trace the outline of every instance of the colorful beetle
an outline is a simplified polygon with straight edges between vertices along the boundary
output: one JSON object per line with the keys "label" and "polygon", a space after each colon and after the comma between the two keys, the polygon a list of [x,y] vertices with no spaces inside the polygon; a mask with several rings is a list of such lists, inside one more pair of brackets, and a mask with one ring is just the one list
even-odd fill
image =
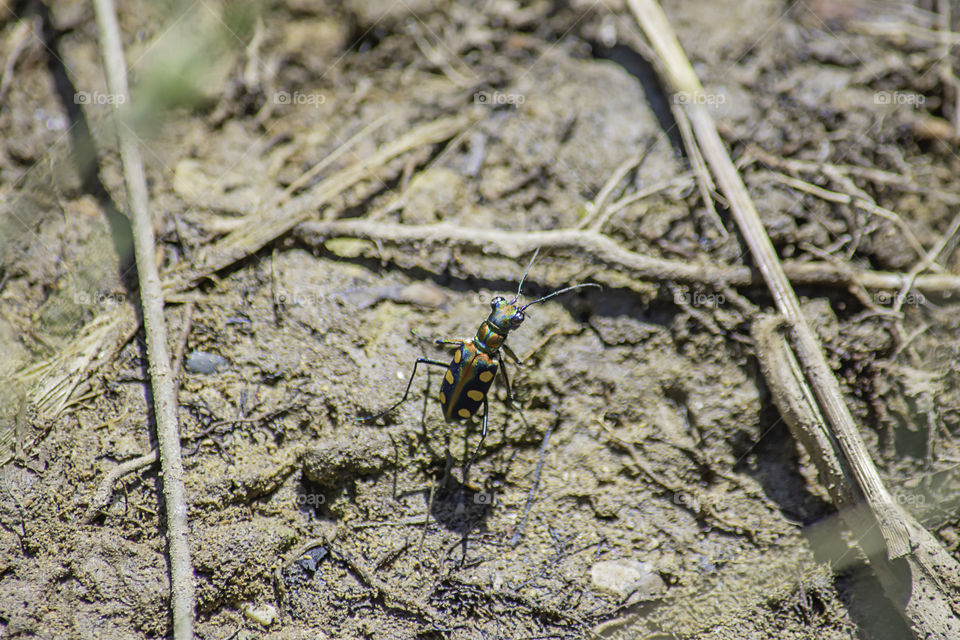
{"label": "colorful beetle", "polygon": [[407,398],[419,364],[439,366],[446,369],[439,396],[445,420],[453,422],[469,418],[475,414],[482,404],[481,438],[471,460],[477,456],[487,435],[488,411],[488,393],[499,367],[502,371],[507,394],[507,404],[511,403],[511,390],[501,354],[501,350],[516,364],[521,363],[514,353],[504,342],[510,331],[518,328],[525,319],[524,310],[533,305],[578,288],[601,286],[593,283],[575,285],[558,290],[521,306],[517,304],[524,281],[539,252],[538,248],[521,279],[515,298],[508,302],[501,296],[494,297],[490,303],[492,310],[488,317],[480,326],[474,338],[436,340],[437,345],[452,345],[458,347],[451,363],[420,357],[416,362],[402,398],[394,405],[377,414],[359,419],[370,420],[385,415],[402,404]]}

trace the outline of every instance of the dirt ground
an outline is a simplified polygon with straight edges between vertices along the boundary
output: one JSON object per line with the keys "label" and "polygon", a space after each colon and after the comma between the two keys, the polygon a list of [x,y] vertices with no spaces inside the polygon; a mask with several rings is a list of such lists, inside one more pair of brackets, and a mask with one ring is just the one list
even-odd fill
{"label": "dirt ground", "polygon": [[[525,301],[579,282],[605,282],[535,305],[508,341],[524,365],[507,367],[519,411],[510,409],[499,376],[490,397],[490,433],[464,484],[462,463],[479,440],[478,423],[444,423],[437,398],[443,371],[420,369],[406,404],[377,420],[358,421],[399,401],[416,358],[450,359],[432,340],[473,336],[496,295],[513,296],[532,253],[510,251],[511,233],[578,228],[624,160],[645,151],[641,162],[612,186],[602,233],[630,252],[698,266],[751,264],[719,193],[707,202],[692,175],[667,95],[629,10],[618,1],[560,3],[288,0],[274,3],[120,3],[119,10],[164,277],[171,350],[179,356],[179,409],[197,590],[197,636],[204,638],[865,638],[881,640],[910,637],[770,399],[753,352],[749,324],[771,301],[764,288],[636,279],[579,251],[542,250],[522,287]],[[150,464],[120,479],[103,510],[90,512],[106,474],[154,447],[145,343],[132,312],[136,297],[122,210],[125,194],[91,4],[66,1],[0,8],[0,198],[0,387],[0,636],[23,638],[167,637],[171,630],[160,467]],[[940,3],[685,1],[663,6],[702,81],[719,125],[782,259],[906,273],[942,241],[934,271],[960,272],[960,252],[950,231],[959,199],[957,51],[937,35],[944,24],[960,30],[960,7]],[[910,291],[894,311],[895,293],[827,284],[798,287],[887,487],[958,558],[960,305],[953,290]],[[350,237],[322,238],[277,225],[276,211],[314,188],[333,190],[308,219],[368,221],[386,231],[382,242]],[[503,240],[482,246],[395,241],[388,229],[438,223],[497,232]],[[377,151],[438,121],[453,130],[370,165]],[[237,234],[263,234],[255,252],[216,262],[212,251]],[[68,362],[81,363],[57,390],[43,385]],[[344,187],[329,187],[358,166],[365,172]]]}

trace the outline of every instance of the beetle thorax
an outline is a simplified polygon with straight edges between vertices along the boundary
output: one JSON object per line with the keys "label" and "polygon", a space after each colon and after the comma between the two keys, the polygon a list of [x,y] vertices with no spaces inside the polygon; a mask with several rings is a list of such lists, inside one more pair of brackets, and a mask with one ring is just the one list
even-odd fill
{"label": "beetle thorax", "polygon": [[491,355],[498,350],[502,344],[507,333],[487,320],[482,323],[477,332],[474,342],[478,349]]}

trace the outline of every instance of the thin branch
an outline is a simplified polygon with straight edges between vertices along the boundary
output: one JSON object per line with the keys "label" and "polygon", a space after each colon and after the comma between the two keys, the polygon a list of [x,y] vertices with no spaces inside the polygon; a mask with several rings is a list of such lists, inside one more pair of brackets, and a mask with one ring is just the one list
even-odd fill
{"label": "thin branch", "polygon": [[714,202],[714,195],[716,187],[707,167],[686,113],[680,105],[674,103],[671,108],[678,126],[684,144],[688,151],[689,160],[693,171],[697,178],[697,183],[704,206],[707,211],[707,216],[719,232],[721,236],[725,237],[729,235],[718,214]]}
{"label": "thin branch", "polygon": [[279,209],[259,211],[243,220],[244,224],[211,246],[203,248],[189,271],[180,275],[176,280],[165,283],[165,290],[181,290],[190,288],[215,273],[249,257],[277,238],[282,236],[298,223],[315,216],[318,209],[328,204],[334,197],[366,178],[371,178],[392,159],[408,151],[430,144],[441,142],[455,136],[473,121],[470,116],[456,116],[437,119],[414,128],[404,135],[384,145],[371,155],[348,166],[295,197]]}
{"label": "thin branch", "polygon": [[361,140],[383,125],[389,120],[389,116],[385,114],[374,120],[341,144],[295,180],[278,196],[264,208],[268,210],[280,207],[285,204],[296,191],[307,184],[321,172],[337,160]]}
{"label": "thin branch", "polygon": [[893,308],[893,312],[899,312],[905,299],[907,294],[914,285],[917,277],[923,271],[931,267],[952,239],[960,229],[960,214],[957,214],[946,232],[929,253],[925,255],[921,261],[914,265],[907,275],[907,279],[902,286],[896,298]]}
{"label": "thin branch", "polygon": [[899,215],[864,198],[829,190],[796,178],[770,171],[759,173],[760,177],[772,180],[829,202],[856,206],[866,212],[891,221],[900,229],[908,243],[919,256],[923,257],[926,253],[921,243]]}
{"label": "thin branch", "polygon": [[[824,412],[833,427],[843,431],[838,437],[848,460],[855,458],[863,463],[855,466],[858,484],[883,525],[892,557],[899,557],[910,551],[910,538],[908,528],[896,514],[895,506],[869,457],[842,396],[838,384],[821,351],[816,337],[801,310],[799,302],[757,213],[752,200],[729,157],[710,114],[702,100],[691,100],[687,112],[702,150],[730,203],[731,211],[770,290],[780,312],[793,326],[796,339],[809,359],[801,361],[816,382],[814,389]],[[630,4],[638,21],[657,52],[670,85],[676,90],[694,96],[704,96],[704,91],[663,12],[655,0],[631,0]]]}
{"label": "thin branch", "polygon": [[573,228],[582,229],[588,228],[595,231],[599,231],[605,222],[604,214],[610,199],[615,189],[628,174],[641,164],[645,154],[637,153],[624,160],[613,172],[592,202],[586,205],[587,213]]}
{"label": "thin branch", "polygon": [[120,464],[110,471],[103,479],[95,492],[85,513],[83,520],[88,524],[93,523],[109,504],[113,495],[113,486],[120,478],[153,464],[157,461],[157,450],[155,449],[148,453]]}
{"label": "thin branch", "polygon": [[107,85],[115,98],[114,102],[121,157],[134,238],[134,247],[140,283],[140,296],[146,336],[154,403],[154,411],[163,477],[163,488],[166,507],[171,579],[171,599],[173,618],[173,635],[176,640],[190,640],[193,636],[194,606],[194,588],[188,536],[187,507],[174,391],[164,316],[164,300],[156,262],[156,249],[152,223],[148,208],[148,192],[136,136],[122,120],[119,108],[129,100],[126,67],[113,0],[95,0],[94,5],[100,36]]}
{"label": "thin branch", "polygon": [[611,216],[628,206],[651,195],[670,189],[685,189],[691,186],[695,176],[692,171],[687,171],[670,178],[659,182],[630,194],[622,197],[607,207],[603,217],[594,224],[593,228],[598,230],[602,228]]}
{"label": "thin branch", "polygon": [[783,169],[794,175],[804,173],[822,174],[833,180],[848,179],[852,176],[878,184],[889,186],[904,192],[924,195],[949,204],[960,204],[960,195],[939,189],[930,189],[919,184],[913,176],[890,172],[875,168],[852,165],[837,165],[825,162],[816,162],[778,157],[750,143],[740,161],[752,156],[768,167]]}
{"label": "thin branch", "polygon": [[[639,284],[619,276],[628,275],[635,279],[659,282],[671,281],[723,286],[744,286],[764,283],[762,277],[748,267],[685,262],[647,256],[623,248],[608,236],[596,232],[571,229],[552,231],[514,232],[466,227],[444,224],[411,226],[351,219],[332,221],[310,221],[299,224],[291,232],[294,239],[319,248],[327,239],[345,237],[370,240],[367,257],[377,257],[378,247],[414,247],[419,249],[402,258],[437,274],[446,268],[447,252],[452,248],[471,249],[481,253],[517,258],[537,248],[565,249],[581,258],[587,265],[600,264],[609,268],[592,274],[596,281],[612,286],[639,288]],[[848,287],[861,286],[867,289],[897,290],[907,282],[907,274],[841,268],[826,262],[788,262],[782,266],[790,281],[796,284]],[[960,276],[951,274],[918,275],[914,287],[930,294],[960,292]]]}
{"label": "thin branch", "polygon": [[[814,333],[802,312],[798,299],[767,235],[748,192],[727,152],[704,100],[692,99],[685,106],[700,147],[730,205],[730,210],[789,330],[789,344],[784,344],[795,355],[797,372],[802,380],[803,396],[816,410],[809,413],[817,428],[823,431],[822,443],[837,458],[849,491],[855,492],[856,505],[868,507],[869,517],[865,522],[856,509],[841,510],[861,541],[878,532],[883,543],[879,550],[866,543],[863,547],[875,563],[889,597],[896,602],[917,637],[955,637],[956,612],[960,611],[960,601],[956,589],[960,567],[939,542],[894,500],[882,482]],[[629,5],[656,53],[658,69],[672,90],[698,98],[704,96],[704,90],[657,0],[628,0]],[[826,464],[815,448],[809,452],[819,465]],[[903,558],[900,570],[895,572],[893,561]],[[842,504],[844,500],[836,491],[833,498]]]}

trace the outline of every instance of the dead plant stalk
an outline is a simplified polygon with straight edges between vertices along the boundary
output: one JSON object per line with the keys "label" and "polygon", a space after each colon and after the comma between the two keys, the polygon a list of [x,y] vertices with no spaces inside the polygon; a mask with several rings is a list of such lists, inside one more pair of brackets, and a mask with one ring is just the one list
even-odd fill
{"label": "dead plant stalk", "polygon": [[187,508],[173,382],[164,316],[164,300],[155,257],[156,250],[152,222],[148,209],[148,192],[137,138],[122,120],[119,107],[129,101],[126,67],[113,0],[95,0],[94,4],[109,92],[118,99],[114,101],[116,125],[133,232],[143,318],[145,327],[160,458],[163,471],[163,489],[166,506],[174,638],[178,640],[191,640],[193,636],[194,606],[194,587],[188,535]]}
{"label": "dead plant stalk", "polygon": [[[888,595],[898,606],[917,638],[956,638],[956,615],[960,610],[960,599],[955,588],[960,567],[931,534],[893,500],[882,482],[846,404],[837,381],[812,330],[801,311],[799,301],[760,220],[750,196],[724,146],[711,115],[703,101],[694,99],[684,105],[698,145],[730,206],[730,210],[789,330],[789,346],[802,374],[803,396],[814,402],[816,411],[810,412],[824,436],[822,441],[839,460],[843,473],[830,486],[834,500],[841,505],[848,502],[844,497],[852,493],[869,512],[867,518],[855,516],[856,510],[841,511],[861,541],[878,527],[886,553],[864,545],[864,551],[872,557]],[[697,98],[705,92],[663,11],[655,0],[629,0],[629,5],[657,56],[658,69],[672,89]],[[809,451],[825,477],[830,477],[831,464],[816,446]],[[893,571],[895,560],[905,559],[907,573]]]}

